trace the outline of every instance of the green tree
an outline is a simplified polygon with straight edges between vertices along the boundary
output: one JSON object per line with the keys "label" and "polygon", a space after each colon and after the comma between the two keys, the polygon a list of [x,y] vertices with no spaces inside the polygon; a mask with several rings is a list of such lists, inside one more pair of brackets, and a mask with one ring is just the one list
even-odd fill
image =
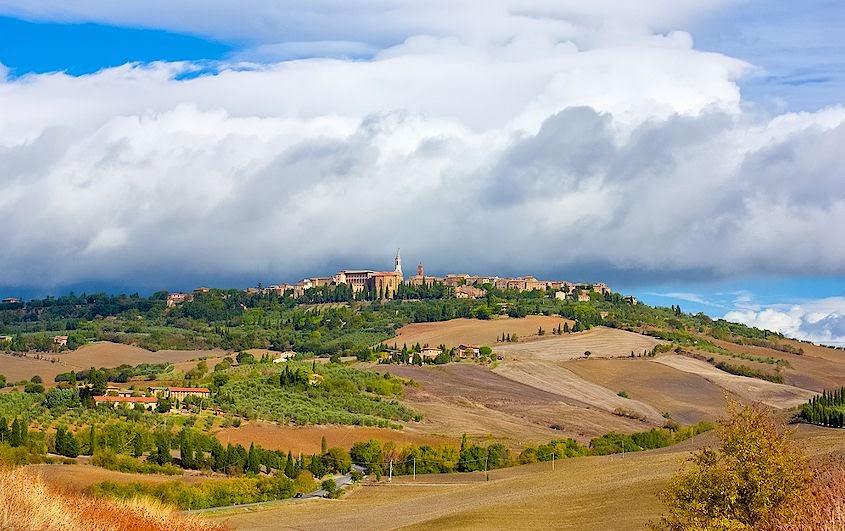
{"label": "green tree", "polygon": [[245,471],[254,474],[259,474],[261,469],[261,461],[259,457],[256,449],[253,442],[251,443],[247,454],[247,458],[245,467]]}
{"label": "green tree", "polygon": [[351,459],[356,463],[366,468],[379,479],[383,473],[383,467],[384,457],[381,444],[378,440],[370,439],[369,441],[355,443],[350,450]]}
{"label": "green tree", "polygon": [[337,486],[335,481],[332,479],[328,479],[322,482],[321,487],[326,493],[325,498],[336,499],[340,497],[342,492]]}
{"label": "green tree", "polygon": [[292,455],[291,451],[289,450],[286,461],[285,469],[284,472],[287,477],[293,479],[297,476],[298,472],[297,467]]}
{"label": "green tree", "polygon": [[135,436],[133,439],[133,443],[132,456],[136,458],[142,457],[144,450],[144,443],[142,434],[140,432],[135,434]]}
{"label": "green tree", "polygon": [[160,465],[163,465],[171,462],[171,457],[170,452],[171,446],[170,435],[165,432],[160,432],[155,434],[155,440],[156,448],[154,462]]}
{"label": "green tree", "polygon": [[333,472],[344,473],[349,471],[352,463],[350,453],[343,448],[335,447],[331,447],[326,453],[323,458],[326,469]]}
{"label": "green tree", "polygon": [[15,447],[20,447],[23,443],[23,439],[22,435],[23,429],[22,422],[17,416],[13,421],[11,427],[9,437],[9,442],[10,446]]}
{"label": "green tree", "polygon": [[103,396],[107,387],[107,375],[105,370],[98,370],[92,366],[89,372],[89,382],[91,385],[91,393],[95,396]]}

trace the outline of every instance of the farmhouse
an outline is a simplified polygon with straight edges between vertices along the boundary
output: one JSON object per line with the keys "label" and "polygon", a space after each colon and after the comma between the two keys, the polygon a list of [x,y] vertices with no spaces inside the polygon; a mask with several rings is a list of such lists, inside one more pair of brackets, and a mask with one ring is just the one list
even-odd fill
{"label": "farmhouse", "polygon": [[486,290],[472,286],[463,285],[455,288],[455,297],[459,299],[476,299],[484,297],[486,294]]}
{"label": "farmhouse", "polygon": [[129,397],[131,397],[134,391],[130,389],[123,389],[113,386],[108,386],[106,389],[106,396]]}
{"label": "farmhouse", "polygon": [[96,405],[109,404],[116,408],[121,403],[133,406],[136,404],[141,404],[145,409],[150,410],[154,409],[157,405],[158,401],[156,397],[107,396],[95,396],[94,399]]}
{"label": "farmhouse", "polygon": [[195,388],[173,387],[168,387],[166,393],[166,398],[173,400],[184,400],[185,397],[191,396],[201,398],[210,398],[210,390],[207,388]]}
{"label": "farmhouse", "polygon": [[443,352],[438,348],[427,347],[420,350],[420,354],[421,358],[426,359],[434,359]]}
{"label": "farmhouse", "polygon": [[479,356],[480,347],[476,345],[468,344],[463,344],[458,347],[458,353],[461,358],[468,358],[466,357],[475,358]]}
{"label": "farmhouse", "polygon": [[13,297],[8,297],[10,298],[5,298],[0,301],[1,302],[7,304],[17,304],[22,303],[22,299]]}
{"label": "farmhouse", "polygon": [[0,335],[0,344],[6,343],[10,343],[13,339],[13,337],[12,336]]}
{"label": "farmhouse", "polygon": [[285,362],[289,359],[293,358],[296,356],[296,352],[292,351],[286,351],[279,354],[278,357],[273,360],[273,363],[281,363]]}
{"label": "farmhouse", "polygon": [[174,307],[187,301],[191,301],[194,297],[190,294],[184,293],[169,293],[166,300],[167,307]]}
{"label": "farmhouse", "polygon": [[64,336],[58,335],[53,337],[53,343],[61,347],[67,345],[68,340],[68,336]]}

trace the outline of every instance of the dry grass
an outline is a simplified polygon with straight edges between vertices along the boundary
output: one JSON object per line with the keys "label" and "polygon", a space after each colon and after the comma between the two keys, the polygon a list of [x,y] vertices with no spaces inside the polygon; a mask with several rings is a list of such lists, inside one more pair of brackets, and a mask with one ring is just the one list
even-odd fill
{"label": "dry grass", "polygon": [[100,530],[105,531],[130,529],[149,531],[158,530],[167,531],[175,529],[194,531],[223,529],[221,526],[195,518],[176,514],[174,510],[154,501],[142,499],[123,501],[96,499],[68,492],[45,483],[38,474],[20,468],[0,471],[0,528],[22,530]]}
{"label": "dry grass", "polygon": [[[664,508],[658,497],[669,479],[693,452],[714,441],[712,434],[705,434],[669,448],[620,456],[590,457],[558,461],[553,472],[549,462],[491,471],[489,482],[481,472],[458,474],[394,478],[393,483],[357,488],[340,500],[318,500],[286,503],[262,510],[216,515],[213,519],[236,529],[391,529],[400,528],[423,529],[599,529],[608,531],[645,529],[648,522],[657,521]],[[796,440],[812,455],[845,449],[845,431],[803,426],[796,431]],[[841,515],[845,475],[838,472],[831,475],[840,479],[820,482],[819,497],[836,502],[825,512],[818,510],[818,522]],[[842,529],[841,520],[811,528],[825,530]]]}
{"label": "dry grass", "polygon": [[554,361],[562,361],[582,357],[586,351],[591,351],[591,358],[616,357],[628,357],[633,350],[637,354],[653,349],[660,341],[651,337],[621,330],[602,327],[597,327],[588,331],[558,336],[552,335],[546,335],[541,340],[524,343],[504,344],[495,345],[494,349],[497,354],[502,354],[508,359],[512,358]]}
{"label": "dry grass", "polygon": [[798,509],[798,513],[792,521],[778,526],[775,531],[840,531],[845,528],[845,467],[842,463],[843,455],[829,454],[815,462],[812,467],[814,479],[808,496]]}
{"label": "dry grass", "polygon": [[523,318],[500,318],[489,320],[463,319],[455,319],[443,322],[423,323],[417,323],[404,326],[397,331],[397,337],[386,341],[390,344],[396,343],[400,348],[403,343],[412,345],[418,342],[422,345],[438,346],[442,344],[451,347],[464,343],[493,346],[503,333],[508,334],[516,334],[522,339],[537,338],[538,331],[541,326],[545,329],[547,334],[544,338],[552,337],[551,332],[552,328],[567,322],[572,326],[574,322],[558,317],[534,315]]}
{"label": "dry grass", "polygon": [[179,476],[170,476],[154,474],[142,474],[114,471],[86,464],[72,464],[62,465],[57,464],[53,465],[28,465],[24,468],[36,473],[47,483],[76,492],[81,492],[88,487],[96,483],[107,481],[122,484],[138,482],[165,482],[178,481],[188,484],[192,484],[208,480],[209,478],[197,472],[193,472]]}
{"label": "dry grass", "polygon": [[570,401],[577,401],[585,407],[612,412],[619,410],[631,411],[649,423],[660,425],[664,422],[661,412],[654,407],[634,398],[624,398],[617,395],[618,390],[612,390],[585,380],[569,370],[551,361],[514,359],[503,362],[493,371],[515,381],[556,394]]}

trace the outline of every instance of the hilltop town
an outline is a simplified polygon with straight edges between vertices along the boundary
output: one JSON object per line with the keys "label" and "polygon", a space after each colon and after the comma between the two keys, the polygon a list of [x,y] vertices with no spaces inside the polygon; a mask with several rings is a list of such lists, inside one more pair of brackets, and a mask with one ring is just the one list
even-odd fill
{"label": "hilltop town", "polygon": [[[536,290],[553,293],[556,299],[589,302],[591,292],[603,296],[611,293],[611,289],[603,282],[576,282],[560,280],[539,280],[532,276],[508,277],[492,275],[448,274],[444,276],[426,275],[422,262],[417,265],[415,274],[406,278],[403,273],[401,253],[397,250],[392,271],[379,271],[367,269],[344,269],[331,276],[309,277],[295,283],[281,283],[263,287],[246,288],[248,294],[272,294],[297,298],[303,297],[311,290],[347,290],[349,300],[389,300],[407,298],[408,287],[442,287],[452,296],[459,299],[479,299],[485,297],[490,289],[505,291],[526,292]],[[210,291],[208,287],[201,287],[190,293],[169,293],[167,300],[168,306],[172,307],[192,299],[193,295]],[[631,304],[637,304],[636,297],[628,296],[625,300]]]}

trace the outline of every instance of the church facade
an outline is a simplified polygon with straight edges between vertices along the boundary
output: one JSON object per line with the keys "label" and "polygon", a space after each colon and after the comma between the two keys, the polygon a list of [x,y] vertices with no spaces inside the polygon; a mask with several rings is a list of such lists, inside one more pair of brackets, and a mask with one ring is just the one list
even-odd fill
{"label": "church facade", "polygon": [[355,294],[365,291],[372,293],[374,298],[383,299],[392,299],[404,280],[401,263],[401,255],[398,249],[394,259],[394,271],[354,270],[343,270],[332,276],[308,278],[295,284],[284,284],[268,287],[264,290],[282,295],[292,291],[294,296],[300,296],[308,289],[318,287],[344,284],[350,286]]}

